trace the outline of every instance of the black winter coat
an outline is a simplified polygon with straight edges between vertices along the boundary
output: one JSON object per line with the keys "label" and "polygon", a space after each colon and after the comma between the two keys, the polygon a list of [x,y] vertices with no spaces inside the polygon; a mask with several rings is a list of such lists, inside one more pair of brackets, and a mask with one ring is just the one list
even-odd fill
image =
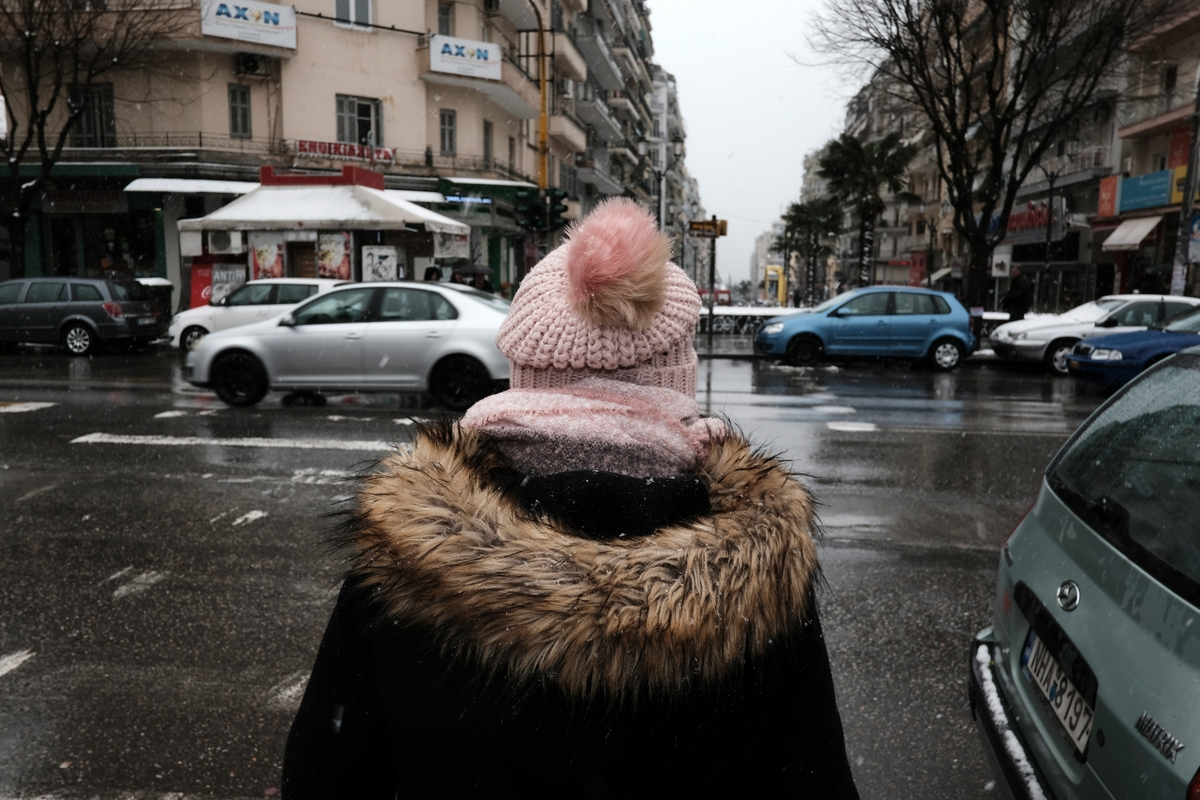
{"label": "black winter coat", "polygon": [[811,500],[778,461],[755,453],[739,438],[719,442],[695,475],[653,481],[595,472],[528,478],[512,471],[487,437],[446,424],[422,430],[410,453],[394,455],[369,480],[340,535],[352,561],[288,741],[283,778],[283,798],[392,797],[648,798],[721,796],[856,798],[813,590],[817,576]]}

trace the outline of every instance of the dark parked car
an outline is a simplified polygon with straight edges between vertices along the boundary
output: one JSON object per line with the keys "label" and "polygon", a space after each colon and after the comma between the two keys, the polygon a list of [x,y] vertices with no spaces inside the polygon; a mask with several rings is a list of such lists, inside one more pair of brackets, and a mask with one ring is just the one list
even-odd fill
{"label": "dark parked car", "polygon": [[138,283],[73,277],[16,279],[0,283],[0,347],[9,347],[18,343],[62,344],[73,355],[84,355],[92,351],[98,342],[122,342],[143,346],[162,334],[164,328],[161,309],[147,288]]}
{"label": "dark parked car", "polygon": [[1149,366],[1185,348],[1196,346],[1200,340],[1200,309],[1153,326],[1147,330],[1100,337],[1076,344],[1069,358],[1069,369],[1072,376],[1105,384],[1109,387],[1116,387],[1128,382]]}

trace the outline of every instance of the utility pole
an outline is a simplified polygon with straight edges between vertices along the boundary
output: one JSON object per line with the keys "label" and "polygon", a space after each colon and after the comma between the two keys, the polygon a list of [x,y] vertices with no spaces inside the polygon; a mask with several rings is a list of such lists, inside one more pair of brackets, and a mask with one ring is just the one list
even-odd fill
{"label": "utility pole", "polygon": [[1184,183],[1184,194],[1181,206],[1175,255],[1170,290],[1171,295],[1182,295],[1184,292],[1190,256],[1191,225],[1195,196],[1198,184],[1197,173],[1200,156],[1198,152],[1200,133],[1200,68],[1197,68],[1195,106],[1191,119],[1191,135],[1187,171]]}
{"label": "utility pole", "polygon": [[[715,324],[714,308],[715,302],[715,271],[717,234],[711,238],[710,248],[708,314],[708,328],[707,335],[708,351],[711,358],[713,351],[713,339]],[[715,230],[719,230],[719,222],[715,213],[712,217],[712,224]]]}

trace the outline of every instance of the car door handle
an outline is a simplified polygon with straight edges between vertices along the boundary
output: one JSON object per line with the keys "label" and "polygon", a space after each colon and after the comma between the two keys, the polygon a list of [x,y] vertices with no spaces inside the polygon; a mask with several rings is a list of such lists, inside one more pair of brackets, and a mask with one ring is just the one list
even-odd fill
{"label": "car door handle", "polygon": [[438,331],[431,331],[426,333],[426,338],[441,338],[443,335],[443,333]]}
{"label": "car door handle", "polygon": [[351,333],[347,333],[344,337],[348,340],[357,340],[362,338],[362,333],[353,332]]}

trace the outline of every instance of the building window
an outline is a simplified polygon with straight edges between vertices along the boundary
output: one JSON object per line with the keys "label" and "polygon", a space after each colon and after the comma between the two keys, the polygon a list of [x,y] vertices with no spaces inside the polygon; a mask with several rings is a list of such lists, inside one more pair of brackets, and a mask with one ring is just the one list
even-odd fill
{"label": "building window", "polygon": [[562,6],[557,0],[551,0],[551,27],[553,31],[561,32],[564,31],[564,18]]}
{"label": "building window", "polygon": [[335,0],[335,22],[345,25],[368,27],[372,24],[371,0]]}
{"label": "building window", "polygon": [[442,156],[452,157],[456,155],[456,110],[440,109],[440,152]]}
{"label": "building window", "polygon": [[438,34],[446,36],[455,36],[455,24],[454,3],[450,2],[438,2]]}
{"label": "building window", "polygon": [[251,138],[252,134],[251,121],[250,89],[249,85],[234,84],[229,84],[228,88],[230,123],[230,137],[235,138]]}
{"label": "building window", "polygon": [[113,85],[108,82],[86,85],[74,85],[71,89],[71,102],[76,107],[82,107],[82,114],[78,117],[72,136],[72,144],[76,147],[87,148],[116,147],[116,142]]}
{"label": "building window", "polygon": [[339,142],[376,146],[382,144],[381,115],[381,102],[376,99],[343,95],[336,95],[337,115],[337,134]]}
{"label": "building window", "polygon": [[577,171],[576,167],[570,164],[566,161],[560,162],[559,188],[566,192],[568,196],[578,196],[577,187],[576,183]]}
{"label": "building window", "polygon": [[485,120],[483,124],[483,156],[488,168],[492,167],[493,153],[493,122]]}

